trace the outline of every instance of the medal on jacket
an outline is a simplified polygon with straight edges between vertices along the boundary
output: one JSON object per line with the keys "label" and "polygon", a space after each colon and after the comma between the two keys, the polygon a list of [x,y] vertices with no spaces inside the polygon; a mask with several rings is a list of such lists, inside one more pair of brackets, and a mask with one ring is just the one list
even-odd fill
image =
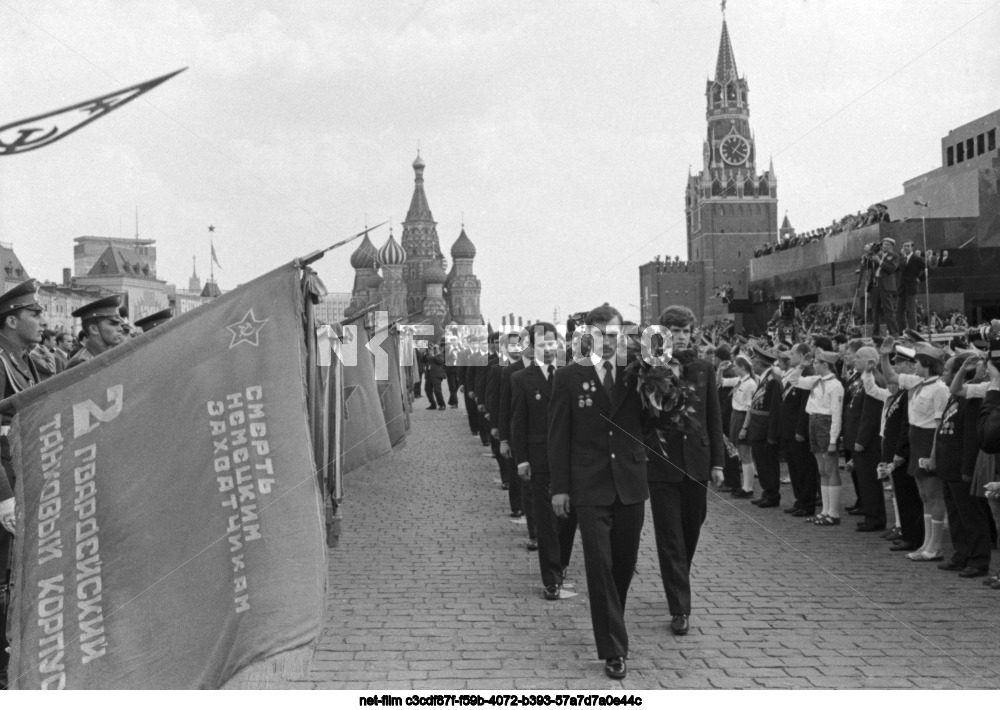
{"label": "medal on jacket", "polygon": [[593,401],[589,396],[586,400],[586,405],[587,407],[591,407],[593,405]]}
{"label": "medal on jacket", "polygon": [[540,400],[541,399],[541,395],[540,392],[536,392],[535,397],[536,400]]}
{"label": "medal on jacket", "polygon": [[582,384],[582,388],[584,392],[589,392],[591,388],[590,384],[589,382],[585,382]]}

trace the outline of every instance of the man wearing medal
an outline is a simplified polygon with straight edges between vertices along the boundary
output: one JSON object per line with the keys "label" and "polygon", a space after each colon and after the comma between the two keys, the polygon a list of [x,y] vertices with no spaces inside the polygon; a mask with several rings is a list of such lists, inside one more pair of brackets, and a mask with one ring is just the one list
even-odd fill
{"label": "man wearing medal", "polygon": [[583,547],[592,622],[598,656],[605,661],[604,674],[616,680],[627,675],[628,636],[624,620],[624,607],[636,563],[648,489],[646,474],[647,453],[643,441],[643,411],[633,376],[626,383],[625,358],[616,357],[623,320],[619,311],[606,304],[590,311],[584,321],[594,342],[591,354],[574,357],[574,362],[555,371],[549,408],[548,449],[553,511],[563,519],[575,508]]}

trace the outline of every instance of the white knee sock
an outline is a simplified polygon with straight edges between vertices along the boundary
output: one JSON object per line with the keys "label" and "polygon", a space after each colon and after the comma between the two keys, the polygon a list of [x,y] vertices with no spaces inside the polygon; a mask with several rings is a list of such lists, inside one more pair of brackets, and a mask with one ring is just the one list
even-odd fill
{"label": "white knee sock", "polygon": [[743,490],[752,492],[754,488],[754,478],[755,472],[753,463],[744,463],[742,466],[742,486]]}
{"label": "white knee sock", "polygon": [[895,495],[893,492],[892,499],[893,508],[894,516],[894,521],[893,528],[900,526],[900,516],[899,512],[898,503]]}
{"label": "white knee sock", "polygon": [[840,515],[839,503],[840,504],[841,485],[832,485],[828,487],[828,493],[829,501],[827,514],[838,519]]}
{"label": "white knee sock", "polygon": [[820,488],[822,504],[820,515],[826,515],[828,511],[829,501],[830,498],[829,493],[829,486],[825,485],[821,485]]}
{"label": "white knee sock", "polygon": [[932,516],[928,514],[923,515],[924,529],[924,541],[921,547],[915,552],[920,553],[928,549],[928,545],[930,544],[932,527]]}

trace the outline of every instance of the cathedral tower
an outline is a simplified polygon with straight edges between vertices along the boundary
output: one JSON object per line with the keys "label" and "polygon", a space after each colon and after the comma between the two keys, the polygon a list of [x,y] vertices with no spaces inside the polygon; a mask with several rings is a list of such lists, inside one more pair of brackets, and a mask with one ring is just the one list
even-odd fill
{"label": "cathedral tower", "polygon": [[377,262],[381,265],[382,275],[382,281],[380,289],[380,299],[383,303],[382,308],[388,312],[390,321],[407,317],[406,302],[406,285],[403,279],[403,271],[408,256],[395,239],[390,225],[390,233],[387,241],[377,252]]}
{"label": "cathedral tower", "polygon": [[463,225],[460,235],[452,246],[450,251],[453,262],[453,267],[447,281],[448,295],[452,320],[461,325],[482,325],[480,306],[481,283],[473,271],[473,261],[476,255],[476,248],[465,232]]}
{"label": "cathedral tower", "polygon": [[409,208],[403,226],[401,245],[406,254],[406,262],[403,268],[403,275],[407,292],[407,312],[421,311],[425,294],[425,273],[435,263],[440,271],[440,260],[443,258],[436,229],[436,223],[433,219],[424,190],[424,179],[423,175],[425,164],[419,154],[412,165],[415,175],[415,185]]}
{"label": "cathedral tower", "polygon": [[366,232],[362,241],[350,258],[350,263],[356,272],[354,285],[350,302],[345,311],[345,317],[353,316],[378,300],[377,294],[382,281],[377,272],[376,258],[377,252]]}
{"label": "cathedral tower", "polygon": [[715,297],[717,287],[732,283],[736,299],[747,299],[747,267],[755,247],[777,239],[777,180],[771,163],[765,171],[760,168],[755,138],[749,123],[749,90],[747,80],[738,74],[727,24],[724,17],[714,76],[708,79],[706,87],[707,134],[702,147],[703,163],[701,173],[688,177],[685,197],[688,255],[689,261],[702,262],[703,276],[701,317],[708,321],[728,314],[728,307]]}

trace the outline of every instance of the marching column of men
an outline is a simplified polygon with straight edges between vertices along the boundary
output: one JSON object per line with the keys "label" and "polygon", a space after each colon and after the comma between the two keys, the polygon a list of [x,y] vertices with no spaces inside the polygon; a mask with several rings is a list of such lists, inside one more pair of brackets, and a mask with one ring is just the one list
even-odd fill
{"label": "marching column of men", "polygon": [[647,498],[651,500],[656,547],[673,634],[688,634],[691,605],[690,570],[707,510],[707,491],[711,481],[722,485],[726,451],[714,363],[698,357],[690,345],[694,314],[683,306],[666,310],[660,324],[674,335],[675,349],[668,365],[696,391],[692,433],[668,434],[661,444],[638,394],[636,375],[627,369],[626,360],[639,352],[620,334],[624,323],[620,312],[606,304],[589,312],[583,324],[600,345],[589,345],[585,336],[577,358],[552,323],[536,323],[528,328],[526,344],[519,335],[472,337],[455,356],[471,433],[492,449],[508,494],[512,516],[523,513],[530,526],[528,550],[537,550],[542,596],[551,602],[569,596],[564,585],[577,529],[581,538],[595,644],[609,678],[625,678],[629,644],[624,612],[637,560]]}
{"label": "marching column of men", "polygon": [[[91,359],[124,342],[127,334],[136,335],[162,324],[172,316],[172,311],[167,309],[138,320],[133,326],[128,325],[120,295],[115,294],[95,300],[74,311],[72,316],[81,320],[80,344],[70,333],[56,333],[46,328],[44,307],[37,299],[37,282],[31,278],[0,296],[0,398],[5,399]],[[17,473],[13,465],[8,436],[13,415],[7,412],[0,421],[0,528],[0,649],[0,689],[6,689],[9,651],[6,633],[13,546],[13,540],[16,533],[16,501],[14,493]]]}

